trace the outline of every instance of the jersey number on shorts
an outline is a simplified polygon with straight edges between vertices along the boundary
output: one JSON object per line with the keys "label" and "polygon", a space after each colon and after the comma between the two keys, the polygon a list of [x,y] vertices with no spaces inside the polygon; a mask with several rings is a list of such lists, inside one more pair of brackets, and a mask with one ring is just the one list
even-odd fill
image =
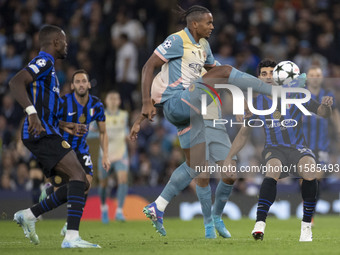
{"label": "jersey number on shorts", "polygon": [[85,161],[85,166],[89,166],[93,164],[92,163],[90,155],[84,155],[83,158]]}

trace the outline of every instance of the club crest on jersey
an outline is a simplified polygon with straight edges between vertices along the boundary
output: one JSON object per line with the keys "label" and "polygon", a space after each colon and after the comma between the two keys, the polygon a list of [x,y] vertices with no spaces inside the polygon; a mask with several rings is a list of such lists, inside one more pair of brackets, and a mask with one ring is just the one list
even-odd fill
{"label": "club crest on jersey", "polygon": [[61,142],[62,147],[66,149],[70,148],[70,146],[68,142],[66,141],[62,141],[62,144]]}
{"label": "club crest on jersey", "polygon": [[95,111],[94,108],[91,108],[89,111],[89,115],[92,117],[93,116]]}
{"label": "club crest on jersey", "polygon": [[280,111],[276,110],[273,114],[274,119],[280,119],[281,118],[281,114]]}
{"label": "club crest on jersey", "polygon": [[79,118],[79,120],[78,118],[79,123],[85,123],[86,119],[85,115],[83,113]]}
{"label": "club crest on jersey", "polygon": [[44,67],[46,64],[46,60],[44,59],[38,59],[36,62],[37,65],[41,67]]}

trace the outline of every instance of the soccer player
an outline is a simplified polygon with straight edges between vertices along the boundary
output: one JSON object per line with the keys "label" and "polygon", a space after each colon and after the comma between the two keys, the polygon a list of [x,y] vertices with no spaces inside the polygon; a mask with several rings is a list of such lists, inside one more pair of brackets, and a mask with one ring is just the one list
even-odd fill
{"label": "soccer player", "polygon": [[27,116],[23,125],[22,132],[22,139],[24,144],[33,154],[42,165],[45,176],[49,177],[57,175],[67,176],[69,182],[61,187],[55,192],[41,202],[27,209],[16,212],[13,219],[23,228],[25,236],[34,244],[39,244],[39,239],[35,230],[35,224],[39,216],[67,202],[67,209],[68,213],[67,220],[68,225],[66,234],[61,246],[63,248],[100,248],[99,245],[90,243],[81,239],[79,235],[79,226],[83,211],[85,192],[89,187],[89,183],[86,178],[86,175],[74,152],[69,144],[61,137],[58,125],[59,121],[57,117],[59,109],[59,93],[60,89],[54,66],[55,60],[67,58],[67,47],[66,36],[63,30],[56,26],[46,25],[39,32],[40,51],[38,56],[31,60],[27,66],[16,74],[10,81],[9,84],[12,94],[26,112]]}
{"label": "soccer player", "polygon": [[[338,110],[333,103],[332,109],[332,113],[331,118],[327,119],[314,114],[310,116],[303,116],[303,129],[306,140],[308,147],[312,150],[315,155],[316,163],[321,164],[322,171],[316,171],[316,177],[318,181],[318,188],[317,200],[320,195],[320,182],[324,175],[327,171],[327,165],[329,162],[329,147],[330,139],[328,131],[329,127],[329,124],[332,124],[336,133],[336,138],[339,139],[340,137],[340,115]],[[323,81],[324,79],[322,69],[318,66],[311,66],[307,72],[307,86],[308,90],[310,90],[312,98],[321,104],[323,96],[331,96],[334,100],[334,95],[331,91],[327,91],[326,89],[322,88]]]}
{"label": "soccer player", "polygon": [[[60,120],[66,123],[74,123],[85,124],[88,130],[89,125],[92,121],[96,121],[99,130],[100,146],[103,152],[102,161],[101,159],[102,168],[108,170],[110,165],[108,158],[108,138],[106,130],[104,107],[100,100],[96,97],[90,94],[91,84],[89,80],[89,75],[85,70],[81,69],[75,71],[72,76],[71,88],[74,92],[67,94],[61,98],[60,102],[59,119]],[[86,177],[90,185],[89,190],[93,179],[93,166],[88,144],[86,142],[88,132],[84,133],[83,136],[76,136],[62,130],[60,132],[64,140],[68,142],[76,153],[78,159],[86,174]],[[52,185],[46,189],[46,193],[42,191],[42,197],[50,195],[56,188],[61,186],[65,181],[62,176],[54,176],[52,179]],[[61,235],[65,235],[67,225],[65,225],[61,232]],[[85,194],[85,204],[87,198],[88,190]]]}
{"label": "soccer player", "polygon": [[[281,115],[281,105],[279,101],[277,108],[272,114],[268,115],[253,116],[248,120],[261,120],[264,124],[265,137],[266,141],[264,150],[262,154],[268,171],[262,183],[260,190],[256,221],[252,234],[255,240],[263,239],[267,215],[270,207],[276,199],[276,185],[282,171],[269,170],[275,167],[282,170],[282,166],[296,166],[297,171],[303,180],[301,189],[302,197],[304,202],[303,209],[303,219],[301,223],[301,230],[300,241],[312,241],[311,220],[316,204],[317,185],[315,173],[309,170],[315,167],[315,156],[311,150],[307,148],[302,128],[302,113],[296,105],[291,105],[286,115]],[[324,117],[329,117],[331,113],[332,97],[326,96],[322,98],[321,104],[313,100],[303,104],[308,110]],[[236,155],[242,148],[245,144],[250,131],[250,127],[243,126],[234,140],[231,148],[225,163],[226,165],[231,164],[232,157]],[[262,60],[259,65],[259,78],[274,85],[272,75],[276,62],[269,60]],[[262,110],[269,109],[272,104],[272,100],[270,96],[259,95],[252,101],[255,109]],[[297,98],[302,97],[298,93]],[[296,121],[297,125],[291,125]]]}
{"label": "soccer player", "polygon": [[[227,65],[223,66],[215,66],[215,61],[207,40],[213,29],[213,18],[211,13],[207,8],[195,5],[182,12],[187,24],[186,28],[170,36],[160,45],[156,49],[144,66],[142,72],[142,100],[143,104],[141,114],[136,121],[136,125],[131,129],[130,137],[135,140],[141,123],[145,119],[152,120],[157,111],[154,105],[162,108],[164,115],[171,123],[177,127],[181,147],[186,157],[186,161],[175,170],[163,191],[156,201],[146,206],[143,211],[147,217],[151,219],[157,231],[162,235],[167,235],[163,225],[163,217],[164,211],[171,199],[187,186],[200,172],[193,170],[206,165],[205,146],[205,131],[203,119],[200,113],[201,103],[201,96],[207,88],[211,89],[216,82],[233,84],[243,89],[253,87],[256,92],[270,95],[273,87],[256,78]],[[153,76],[154,69],[162,67],[156,77]],[[202,192],[197,191],[199,199]],[[212,99],[208,98],[209,105]]]}
{"label": "soccer player", "polygon": [[126,196],[128,192],[128,176],[129,166],[128,151],[126,139],[129,132],[128,123],[128,112],[124,110],[119,109],[121,102],[120,94],[116,91],[111,91],[107,93],[105,101],[106,107],[105,113],[106,117],[106,128],[109,135],[109,150],[110,154],[109,159],[110,164],[109,171],[105,171],[101,163],[103,158],[101,149],[98,165],[98,176],[100,181],[98,190],[101,201],[101,209],[102,221],[105,225],[109,222],[108,213],[108,207],[106,203],[107,191],[107,186],[108,176],[113,173],[113,169],[116,173],[118,186],[117,189],[117,194],[118,206],[116,212],[115,219],[118,221],[125,221],[125,218],[123,214],[123,207]]}

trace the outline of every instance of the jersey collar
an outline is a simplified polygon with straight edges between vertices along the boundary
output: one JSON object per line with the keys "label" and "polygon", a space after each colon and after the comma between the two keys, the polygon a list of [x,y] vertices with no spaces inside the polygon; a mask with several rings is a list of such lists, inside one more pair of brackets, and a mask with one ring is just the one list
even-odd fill
{"label": "jersey collar", "polygon": [[200,45],[200,44],[196,42],[192,35],[187,27],[185,27],[184,30],[193,44],[196,45]]}
{"label": "jersey collar", "polygon": [[48,58],[52,61],[53,65],[55,62],[55,61],[53,57],[53,56],[46,52],[42,51],[40,51],[39,54],[40,55],[44,56]]}

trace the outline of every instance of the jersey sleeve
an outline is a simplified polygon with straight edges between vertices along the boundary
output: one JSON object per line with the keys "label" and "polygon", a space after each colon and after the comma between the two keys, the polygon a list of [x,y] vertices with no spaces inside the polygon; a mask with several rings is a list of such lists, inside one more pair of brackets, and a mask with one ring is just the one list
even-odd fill
{"label": "jersey sleeve", "polygon": [[34,82],[35,81],[48,75],[53,67],[53,64],[51,60],[41,57],[33,60],[23,69],[27,70],[30,73],[33,78]]}
{"label": "jersey sleeve", "polygon": [[159,57],[165,62],[167,62],[172,59],[178,58],[183,56],[183,42],[182,38],[178,35],[174,34],[169,36],[166,40],[155,49],[154,53]]}
{"label": "jersey sleeve", "polygon": [[209,43],[207,43],[206,49],[207,57],[205,62],[205,66],[212,67],[217,65],[214,57],[211,50]]}
{"label": "jersey sleeve", "polygon": [[97,121],[105,121],[106,119],[104,107],[102,103],[100,102],[99,101],[96,105],[95,110],[95,114],[94,119]]}

